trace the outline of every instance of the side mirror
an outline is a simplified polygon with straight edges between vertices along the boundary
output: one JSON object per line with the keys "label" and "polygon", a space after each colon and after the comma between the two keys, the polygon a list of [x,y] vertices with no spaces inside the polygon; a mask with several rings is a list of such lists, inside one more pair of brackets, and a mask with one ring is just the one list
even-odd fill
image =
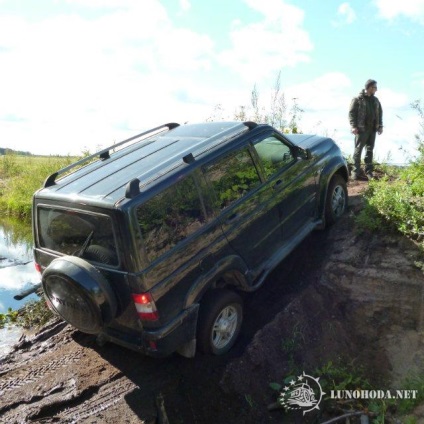
{"label": "side mirror", "polygon": [[312,158],[312,154],[310,150],[311,149],[305,149],[299,148],[298,151],[298,156],[299,158],[304,160],[308,160]]}

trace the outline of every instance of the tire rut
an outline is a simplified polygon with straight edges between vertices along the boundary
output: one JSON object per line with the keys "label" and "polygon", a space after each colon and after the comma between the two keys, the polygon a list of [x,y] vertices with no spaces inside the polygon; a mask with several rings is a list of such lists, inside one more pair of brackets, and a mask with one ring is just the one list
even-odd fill
{"label": "tire rut", "polygon": [[39,380],[44,378],[49,374],[69,365],[77,363],[81,358],[83,354],[83,349],[82,349],[66,354],[59,358],[51,361],[40,366],[33,366],[23,374],[15,377],[9,377],[0,382],[0,396],[2,400],[0,402],[0,412],[1,412],[5,397],[6,392],[18,389],[26,385],[37,382]]}
{"label": "tire rut", "polygon": [[52,415],[50,410],[48,416],[58,419],[62,422],[71,423],[82,422],[86,419],[98,414],[113,407],[119,403],[122,402],[125,396],[138,388],[135,384],[128,380],[120,378],[120,380],[111,382],[102,386],[93,388],[81,394],[78,401],[82,401],[75,405],[75,404],[59,411]]}
{"label": "tire rut", "polygon": [[[54,423],[58,422],[63,423],[71,423],[98,422],[97,420],[92,421],[94,416],[99,417],[103,412],[114,408],[120,403],[125,402],[125,397],[136,391],[140,391],[137,385],[126,379],[121,376],[119,378],[99,386],[93,386],[79,393],[76,393],[75,386],[75,381],[66,387],[61,388],[52,396],[47,399],[41,400],[41,405],[29,405],[30,410],[26,409],[23,416],[24,410],[21,405],[16,411],[12,411],[7,415],[3,417],[9,422]],[[144,416],[141,422],[155,422],[156,412],[151,409],[147,416],[144,410]],[[99,422],[119,422],[119,411],[116,411],[115,418],[107,421],[102,417]],[[138,416],[134,414],[135,419]],[[135,422],[139,422],[138,418]]]}

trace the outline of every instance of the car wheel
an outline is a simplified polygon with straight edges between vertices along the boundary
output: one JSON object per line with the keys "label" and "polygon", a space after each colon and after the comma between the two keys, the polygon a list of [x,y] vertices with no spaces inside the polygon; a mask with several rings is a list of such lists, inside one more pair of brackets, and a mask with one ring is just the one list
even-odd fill
{"label": "car wheel", "polygon": [[199,350],[205,353],[211,353],[215,355],[221,355],[229,351],[234,344],[239,334],[242,322],[243,314],[242,300],[239,295],[234,292],[222,289],[218,289],[210,291],[206,294],[200,305],[197,338],[197,345]]}
{"label": "car wheel", "polygon": [[68,323],[83,332],[91,334],[99,334],[104,326],[115,317],[117,309],[117,302],[113,291],[105,277],[93,266],[83,259],[73,256],[65,256],[53,260],[43,273],[42,280],[43,289],[50,307]]}
{"label": "car wheel", "polygon": [[346,183],[343,177],[339,175],[335,175],[331,180],[328,189],[326,203],[325,217],[326,221],[326,225],[330,225],[337,221],[343,215],[347,208],[348,198],[347,188]]}

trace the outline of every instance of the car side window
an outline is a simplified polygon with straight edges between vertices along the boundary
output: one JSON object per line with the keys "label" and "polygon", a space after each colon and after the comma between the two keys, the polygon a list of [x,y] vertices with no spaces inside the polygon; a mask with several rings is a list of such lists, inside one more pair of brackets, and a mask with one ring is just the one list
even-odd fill
{"label": "car side window", "polygon": [[248,150],[244,149],[226,156],[211,165],[204,167],[205,174],[210,183],[215,195],[214,206],[214,210],[223,210],[236,201],[241,198],[253,189],[261,184],[259,175]]}
{"label": "car side window", "polygon": [[144,241],[147,257],[150,262],[154,260],[188,237],[202,226],[206,221],[206,212],[199,196],[199,186],[195,181],[193,176],[188,176],[178,182],[154,197],[144,204],[138,207],[136,211],[137,219]]}
{"label": "car side window", "polygon": [[279,171],[283,167],[294,160],[294,157],[290,149],[290,147],[275,137],[269,137],[254,144],[254,147],[264,168],[267,179]]}

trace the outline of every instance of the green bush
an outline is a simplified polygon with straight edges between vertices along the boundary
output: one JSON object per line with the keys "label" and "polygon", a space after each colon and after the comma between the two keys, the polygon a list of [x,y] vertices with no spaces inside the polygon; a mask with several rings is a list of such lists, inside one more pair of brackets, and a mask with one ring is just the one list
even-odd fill
{"label": "green bush", "polygon": [[371,181],[365,193],[365,206],[356,219],[359,227],[374,231],[382,228],[392,228],[413,239],[421,242],[424,248],[424,115],[419,100],[411,106],[418,111],[421,121],[420,132],[416,137],[418,144],[418,156],[412,160],[408,166],[399,170],[386,169],[385,177],[379,180]]}
{"label": "green bush", "polygon": [[13,308],[8,308],[8,311],[5,313],[0,313],[0,329],[5,327],[7,325],[16,323],[18,314],[18,311],[15,311],[11,309]]}
{"label": "green bush", "polygon": [[53,313],[48,309],[45,300],[43,296],[40,300],[33,300],[26,303],[22,309],[18,312],[15,323],[17,325],[26,329],[39,328],[45,324],[53,317]]}
{"label": "green bush", "polygon": [[16,325],[25,329],[36,328],[40,328],[45,324],[53,317],[53,313],[48,308],[43,297],[42,299],[28,301],[20,310],[13,310],[10,307],[6,313],[0,313],[0,328],[3,328],[8,325]]}
{"label": "green bush", "polygon": [[372,181],[364,195],[366,202],[365,206],[357,218],[357,222],[371,230],[376,230],[382,226],[394,228],[411,238],[418,239],[424,234],[424,197],[415,195],[420,190],[420,186],[411,184],[408,180],[402,179],[390,181],[386,178],[379,181]]}

